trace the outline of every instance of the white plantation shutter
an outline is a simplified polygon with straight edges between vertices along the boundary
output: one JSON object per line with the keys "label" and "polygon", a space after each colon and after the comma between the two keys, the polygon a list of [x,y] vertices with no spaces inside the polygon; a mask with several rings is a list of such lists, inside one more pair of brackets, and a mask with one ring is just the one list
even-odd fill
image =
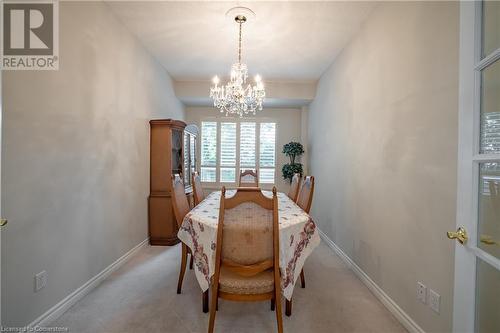
{"label": "white plantation shutter", "polygon": [[259,163],[260,167],[259,172],[259,181],[262,183],[274,183],[275,165],[275,152],[276,130],[276,123],[260,123],[260,130]]}
{"label": "white plantation shutter", "polygon": [[201,155],[201,166],[216,166],[217,146],[217,122],[202,122]]}
{"label": "white plantation shutter", "polygon": [[245,169],[254,168],[256,164],[256,123],[242,122],[240,125],[240,169]]}
{"label": "white plantation shutter", "polygon": [[235,120],[231,122],[220,122],[210,121],[202,122],[201,131],[201,182],[224,183],[237,183],[239,170],[259,170],[259,183],[273,184],[275,180],[276,164],[276,123],[270,122],[263,123]]}
{"label": "white plantation shutter", "polygon": [[221,167],[220,170],[220,181],[225,183],[226,182],[230,183],[234,183],[236,179],[236,173],[235,168],[225,168]]}
{"label": "white plantation shutter", "polygon": [[[235,182],[236,153],[236,123],[225,123],[221,123],[220,153],[220,182]],[[231,167],[233,168],[226,168]]]}
{"label": "white plantation shutter", "polygon": [[220,151],[221,155],[220,158],[220,166],[236,166],[236,123],[221,123],[221,142],[220,147],[221,147]]}
{"label": "white plantation shutter", "polygon": [[261,123],[260,126],[260,167],[275,167],[275,123]]}
{"label": "white plantation shutter", "polygon": [[204,182],[216,182],[216,168],[214,167],[201,167],[201,181]]}
{"label": "white plantation shutter", "polygon": [[202,122],[201,131],[201,180],[204,182],[216,182],[217,143],[217,122]]}
{"label": "white plantation shutter", "polygon": [[259,182],[262,183],[266,183],[273,184],[274,182],[274,174],[275,170],[274,168],[270,169],[272,168],[261,169],[263,168],[259,169]]}

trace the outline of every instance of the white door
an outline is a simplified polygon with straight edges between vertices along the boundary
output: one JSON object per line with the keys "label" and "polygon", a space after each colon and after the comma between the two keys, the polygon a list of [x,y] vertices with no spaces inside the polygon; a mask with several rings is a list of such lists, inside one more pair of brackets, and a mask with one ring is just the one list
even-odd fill
{"label": "white door", "polygon": [[[1,174],[1,146],[2,120],[3,109],[2,88],[2,72],[0,69],[0,176]],[[2,326],[1,311],[2,311],[1,300],[1,269],[1,230],[6,223],[6,220],[4,220],[0,218],[0,327]],[[1,215],[1,203],[0,205],[0,217]],[[1,201],[1,194],[0,196],[0,203]],[[1,185],[0,187],[0,193],[1,191]]]}
{"label": "white door", "polygon": [[[1,145],[2,121],[3,109],[2,88],[2,72],[0,69],[0,176],[1,174]],[[2,326],[1,311],[2,308],[1,303],[1,271],[1,231],[4,226],[7,222],[8,221],[1,218],[0,219],[0,327]],[[0,187],[0,203],[1,201],[1,186]],[[0,217],[1,215],[1,203],[0,205]],[[1,185],[1,180],[0,179],[0,183]]]}
{"label": "white door", "polygon": [[453,332],[500,332],[500,2],[494,1],[481,2],[460,2],[460,36],[459,139],[457,222],[457,228],[463,228],[466,237],[460,232],[448,233],[449,237],[457,239],[455,257],[454,309]]}

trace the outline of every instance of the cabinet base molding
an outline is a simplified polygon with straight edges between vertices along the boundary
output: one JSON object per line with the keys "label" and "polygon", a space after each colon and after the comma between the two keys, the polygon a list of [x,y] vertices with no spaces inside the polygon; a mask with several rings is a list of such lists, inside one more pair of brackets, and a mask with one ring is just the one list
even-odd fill
{"label": "cabinet base molding", "polygon": [[177,244],[181,241],[176,237],[168,238],[155,238],[151,237],[150,240],[150,245],[163,246],[172,246]]}

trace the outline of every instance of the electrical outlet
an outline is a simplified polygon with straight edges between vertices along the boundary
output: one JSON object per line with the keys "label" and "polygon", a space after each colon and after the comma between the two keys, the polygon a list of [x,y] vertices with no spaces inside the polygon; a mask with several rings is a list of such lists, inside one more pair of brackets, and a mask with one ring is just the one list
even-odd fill
{"label": "electrical outlet", "polygon": [[425,304],[426,304],[427,288],[425,285],[420,282],[417,282],[417,299],[421,302]]}
{"label": "electrical outlet", "polygon": [[429,305],[431,308],[433,310],[438,313],[440,312],[440,295],[434,291],[435,290],[430,289],[429,294]]}
{"label": "electrical outlet", "polygon": [[42,271],[35,275],[35,292],[37,292],[44,288],[46,286],[47,282],[47,273],[46,271]]}

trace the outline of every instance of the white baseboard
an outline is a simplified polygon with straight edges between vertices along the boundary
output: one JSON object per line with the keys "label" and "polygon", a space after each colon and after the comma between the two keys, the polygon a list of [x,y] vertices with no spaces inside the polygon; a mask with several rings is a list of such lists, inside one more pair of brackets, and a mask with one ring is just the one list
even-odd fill
{"label": "white baseboard", "polygon": [[122,266],[135,254],[143,247],[149,245],[149,237],[148,237],[110,265],[98,274],[89,280],[58,303],[27,326],[30,327],[46,327],[58,318],[73,305],[95,288],[105,279]]}
{"label": "white baseboard", "polygon": [[408,314],[399,307],[397,303],[388,296],[365,272],[324,233],[318,229],[320,236],[325,242],[348,266],[355,274],[370,290],[381,302],[398,320],[410,333],[425,333],[425,331],[416,323],[413,320]]}

